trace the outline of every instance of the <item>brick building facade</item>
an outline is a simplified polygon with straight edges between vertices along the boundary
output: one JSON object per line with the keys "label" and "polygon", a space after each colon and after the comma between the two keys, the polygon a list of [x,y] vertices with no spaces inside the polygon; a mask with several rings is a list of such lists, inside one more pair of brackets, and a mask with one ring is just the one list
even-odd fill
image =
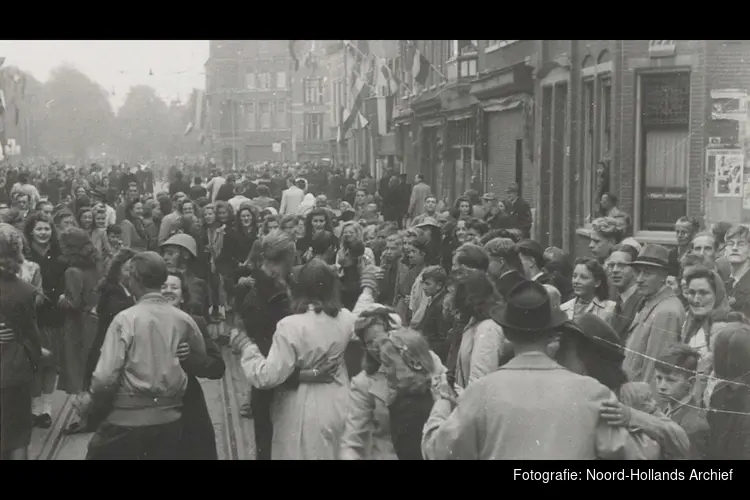
{"label": "brick building facade", "polygon": [[[263,161],[303,161],[329,155],[328,141],[330,132],[329,115],[330,97],[326,87],[327,67],[320,61],[312,65],[300,64],[299,70],[295,71],[288,40],[211,40],[210,55],[206,65],[206,91],[209,103],[207,130],[213,156],[227,165]],[[281,152],[274,151],[273,144],[280,144]]]}
{"label": "brick building facade", "polygon": [[[433,63],[426,86],[415,89],[410,74],[409,44],[404,41],[401,68],[405,84],[395,117],[401,159],[408,174],[424,173],[438,195],[452,200],[473,184],[502,196],[508,183],[517,182],[535,211],[535,237],[545,245],[554,245],[585,255],[585,227],[595,209],[598,195],[605,188],[619,196],[621,208],[633,216],[635,235],[639,240],[673,244],[673,222],[682,215],[703,216],[707,223],[717,220],[750,221],[750,210],[743,210],[743,197],[714,197],[712,170],[705,165],[712,124],[712,91],[731,88],[750,93],[750,41],[687,40],[667,41],[635,40],[487,40],[465,41],[416,41],[419,51]],[[746,125],[739,125],[737,149],[745,148],[745,178],[749,178]]]}

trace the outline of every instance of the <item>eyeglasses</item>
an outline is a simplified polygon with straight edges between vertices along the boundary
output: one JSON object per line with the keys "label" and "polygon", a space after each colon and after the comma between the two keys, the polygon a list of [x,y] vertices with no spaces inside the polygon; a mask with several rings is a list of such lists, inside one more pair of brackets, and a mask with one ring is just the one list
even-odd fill
{"label": "eyeglasses", "polygon": [[734,248],[743,249],[748,247],[749,245],[748,241],[746,240],[734,239],[736,240],[731,240],[726,242],[726,247],[729,248]]}
{"label": "eyeglasses", "polygon": [[609,270],[623,270],[631,267],[632,265],[631,263],[613,262],[606,262],[605,267]]}

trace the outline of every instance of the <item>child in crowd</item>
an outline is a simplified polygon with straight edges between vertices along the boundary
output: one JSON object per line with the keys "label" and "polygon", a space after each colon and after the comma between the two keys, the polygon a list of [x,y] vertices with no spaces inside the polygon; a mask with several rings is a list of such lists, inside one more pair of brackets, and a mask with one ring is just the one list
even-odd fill
{"label": "child in crowd", "polygon": [[449,345],[447,341],[448,325],[443,316],[443,301],[447,288],[447,274],[441,266],[434,265],[425,269],[422,274],[422,288],[428,302],[423,316],[416,329],[421,332],[428,342],[431,350],[445,363],[447,358]]}
{"label": "child in crowd", "polygon": [[689,436],[691,446],[690,459],[705,459],[708,441],[709,427],[705,412],[695,400],[693,388],[697,371],[700,356],[698,352],[686,345],[680,344],[674,346],[657,361],[655,368],[655,383],[658,395],[666,416],[682,427]]}

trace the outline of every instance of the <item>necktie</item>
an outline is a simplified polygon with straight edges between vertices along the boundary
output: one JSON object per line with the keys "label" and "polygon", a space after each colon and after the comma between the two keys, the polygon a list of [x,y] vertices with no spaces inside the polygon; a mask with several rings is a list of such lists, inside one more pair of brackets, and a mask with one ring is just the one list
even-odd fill
{"label": "necktie", "polygon": [[618,295],[615,305],[614,312],[615,316],[619,318],[622,314],[623,310],[623,305],[622,298]]}

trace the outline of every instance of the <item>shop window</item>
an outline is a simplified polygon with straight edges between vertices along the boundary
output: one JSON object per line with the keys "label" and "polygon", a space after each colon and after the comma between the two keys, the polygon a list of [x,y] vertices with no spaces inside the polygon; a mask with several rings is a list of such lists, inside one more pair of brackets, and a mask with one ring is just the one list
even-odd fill
{"label": "shop window", "polygon": [[690,94],[690,74],[685,72],[673,73],[649,74],[640,76],[639,101],[640,129],[639,145],[640,175],[640,229],[670,231],[676,220],[687,213],[688,168],[690,144],[689,116]]}

